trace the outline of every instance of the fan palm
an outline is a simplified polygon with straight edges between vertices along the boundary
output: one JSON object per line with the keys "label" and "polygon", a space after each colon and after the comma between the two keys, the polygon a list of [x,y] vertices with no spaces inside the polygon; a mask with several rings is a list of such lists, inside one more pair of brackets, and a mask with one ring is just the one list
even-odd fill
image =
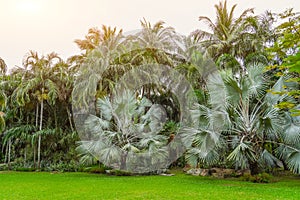
{"label": "fan palm", "polygon": [[[159,106],[155,105],[145,98],[139,100],[130,92],[126,91],[121,95],[115,96],[112,101],[106,97],[98,100],[97,106],[100,112],[100,116],[89,115],[84,124],[85,128],[85,134],[87,139],[80,142],[80,150],[84,149],[92,154],[107,165],[123,170],[128,170],[136,172],[145,172],[152,171],[150,166],[157,166],[167,157],[168,151],[163,146],[167,144],[168,138],[158,132],[162,127],[164,120],[164,114]],[[137,166],[141,168],[134,168]]]}
{"label": "fan palm", "polygon": [[[275,106],[277,102],[281,101],[283,97],[273,96],[265,92],[268,86],[265,78],[262,73],[263,67],[255,65],[248,68],[247,75],[237,78],[229,74],[223,73],[219,76],[212,76],[209,78],[208,85],[211,107],[199,106],[198,110],[193,112],[195,118],[200,118],[201,122],[198,130],[187,130],[193,137],[189,139],[189,148],[187,158],[189,162],[195,165],[200,161],[205,164],[212,165],[220,161],[220,157],[226,157],[225,161],[233,162],[237,168],[250,168],[252,173],[258,173],[261,166],[269,166],[271,167],[282,166],[281,162],[275,155],[275,149],[280,141],[284,147],[288,144],[283,138],[287,137],[291,139],[291,134],[286,133],[292,131],[294,137],[299,139],[300,134],[298,129],[293,128],[283,131],[283,126],[291,126],[291,123],[286,120],[286,116]],[[295,157],[297,158],[298,154],[293,158],[291,154],[285,155],[290,157],[291,169],[297,172],[300,160],[295,161]],[[288,145],[289,149],[296,151],[300,151],[298,147],[294,145]],[[280,87],[281,80],[273,87]],[[225,153],[227,151],[227,158]]]}

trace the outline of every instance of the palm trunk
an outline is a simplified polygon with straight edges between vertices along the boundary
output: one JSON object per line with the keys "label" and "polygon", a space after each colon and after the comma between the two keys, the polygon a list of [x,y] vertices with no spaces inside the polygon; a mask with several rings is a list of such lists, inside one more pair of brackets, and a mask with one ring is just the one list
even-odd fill
{"label": "palm trunk", "polygon": [[7,163],[8,157],[8,145],[6,145],[5,150],[5,156],[4,163]]}
{"label": "palm trunk", "polygon": [[37,166],[36,165],[36,145],[34,142],[33,146],[34,144],[33,151],[33,158],[34,160],[33,159],[34,164],[34,168],[35,170]]}
{"label": "palm trunk", "polygon": [[24,156],[24,168],[26,166],[27,158],[27,145],[25,145]]}
{"label": "palm trunk", "polygon": [[58,126],[57,115],[57,111],[55,110],[57,110],[55,106],[54,105],[54,109],[52,106],[54,113],[53,112],[54,116],[55,128],[55,130],[58,130]]}
{"label": "palm trunk", "polygon": [[121,159],[121,163],[120,170],[122,170],[126,171],[126,166],[127,154],[129,153],[125,152],[123,154],[122,152]]}
{"label": "palm trunk", "polygon": [[250,167],[251,175],[255,175],[260,173],[260,171],[258,162],[254,161],[252,162],[250,162]]}
{"label": "palm trunk", "polygon": [[70,110],[67,105],[67,109],[66,107],[67,111],[67,113],[70,126],[72,132],[74,132],[74,129],[72,121],[72,115]]}
{"label": "palm trunk", "polygon": [[42,168],[41,167],[41,160],[40,156],[41,152],[40,153],[41,145],[41,135],[39,135],[38,140],[38,169]]}
{"label": "palm trunk", "polygon": [[[32,145],[33,145],[33,157],[34,167],[36,170],[36,142],[34,141]],[[36,111],[36,125],[35,123],[36,127],[38,127],[39,121],[39,104],[37,104]]]}
{"label": "palm trunk", "polygon": [[[38,169],[42,168],[41,167],[41,131],[38,137],[38,156],[37,154],[38,158]],[[44,105],[43,102],[43,98],[41,102],[40,118],[40,122],[39,131],[43,130],[42,129],[43,115],[43,109]]]}
{"label": "palm trunk", "polygon": [[9,138],[8,145],[8,170],[12,169],[11,168],[11,138]]}

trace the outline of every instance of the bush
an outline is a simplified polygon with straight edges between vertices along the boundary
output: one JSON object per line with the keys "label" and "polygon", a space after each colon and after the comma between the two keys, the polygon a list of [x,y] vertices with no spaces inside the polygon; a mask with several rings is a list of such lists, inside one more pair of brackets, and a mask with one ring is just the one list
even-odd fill
{"label": "bush", "polygon": [[45,161],[42,161],[41,163],[42,169],[41,167],[41,171],[46,171],[50,172],[54,171],[65,172],[78,172],[82,166],[77,162],[76,161],[64,162],[53,163]]}
{"label": "bush", "polygon": [[102,167],[97,166],[99,167],[94,167],[86,168],[87,170],[86,171],[90,173],[103,174],[105,173],[105,168],[101,166]]}
{"label": "bush", "polygon": [[241,177],[241,180],[246,181],[252,182],[255,183],[270,183],[272,180],[273,176],[269,175],[271,174],[266,173],[263,173],[255,175],[246,174]]}
{"label": "bush", "polygon": [[32,172],[36,170],[33,168],[19,167],[20,168],[16,168],[15,171],[26,172]]}
{"label": "bush", "polygon": [[4,171],[9,169],[8,168],[7,164],[0,164],[0,171]]}
{"label": "bush", "polygon": [[260,174],[259,174],[255,176],[255,181],[253,182],[262,183],[267,183],[271,182],[272,178],[273,178],[272,175],[271,175],[267,173],[262,173]]}

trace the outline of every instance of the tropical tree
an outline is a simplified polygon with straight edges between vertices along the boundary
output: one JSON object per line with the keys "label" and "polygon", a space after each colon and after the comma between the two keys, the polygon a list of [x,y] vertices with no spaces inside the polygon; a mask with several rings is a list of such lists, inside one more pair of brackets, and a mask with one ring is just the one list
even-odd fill
{"label": "tropical tree", "polygon": [[279,95],[288,95],[294,98],[289,101],[284,101],[278,104],[278,107],[282,109],[288,109],[295,115],[300,115],[300,110],[299,106],[300,98],[299,99],[300,93],[299,87],[300,85],[300,66],[299,62],[300,58],[300,22],[299,24],[300,17],[299,13],[295,13],[292,9],[289,9],[284,12],[279,14],[278,15],[281,22],[275,29],[277,37],[272,46],[267,49],[268,52],[273,61],[272,65],[268,67],[269,71],[277,77],[289,77],[288,82],[291,82],[287,85],[288,89],[280,92]]}
{"label": "tropical tree", "polygon": [[209,18],[205,16],[200,16],[198,21],[203,21],[208,25],[209,31],[197,30],[192,33],[199,41],[205,50],[207,55],[217,61],[219,57],[225,54],[233,55],[237,60],[242,62],[241,65],[243,68],[243,61],[247,55],[255,52],[259,52],[262,48],[265,41],[258,34],[257,30],[260,26],[258,24],[258,20],[256,16],[251,16],[254,12],[253,8],[246,9],[239,17],[235,18],[234,16],[234,12],[237,5],[235,4],[229,11],[227,8],[227,1],[225,0],[223,4],[221,1],[218,5],[215,5],[216,13],[216,21],[214,22]]}
{"label": "tropical tree", "polygon": [[[148,172],[148,167],[151,172],[151,166],[159,165],[168,154],[167,148],[163,146],[168,143],[168,137],[158,133],[162,127],[164,118],[163,119],[164,114],[159,106],[153,104],[145,98],[138,100],[132,92],[124,91],[124,93],[120,93],[112,99],[107,98],[99,99],[97,105],[100,112],[99,116],[91,115],[85,120],[85,135],[88,135],[89,140],[84,140],[80,142],[80,148],[92,153],[96,157],[107,165],[123,170],[129,170],[139,172]],[[144,162],[144,169],[135,169],[136,165],[142,166],[140,165]]]}
{"label": "tropical tree", "polygon": [[30,51],[28,55],[24,58],[23,64],[25,68],[24,71],[24,75],[21,83],[14,92],[14,96],[19,104],[24,106],[27,103],[31,101],[37,101],[36,114],[36,123],[39,127],[38,145],[37,150],[38,164],[38,168],[42,167],[41,166],[41,134],[43,129],[44,105],[46,99],[50,104],[54,104],[56,99],[58,95],[58,89],[55,82],[54,83],[52,79],[51,69],[55,64],[61,60],[56,53],[51,53],[45,56],[39,56],[37,52]]}
{"label": "tropical tree", "polygon": [[2,89],[3,85],[3,82],[1,81],[2,77],[0,77],[0,82],[1,80],[0,86],[1,84],[0,95],[0,133],[4,130],[5,126],[5,122],[4,118],[5,114],[3,111],[5,109],[7,100],[7,97],[3,88]]}
{"label": "tropical tree", "polygon": [[0,133],[4,130],[5,124],[5,122],[4,117],[5,113],[1,111],[3,111],[6,105],[7,97],[5,93],[4,87],[5,81],[5,74],[7,67],[7,66],[2,58],[0,58]]}
{"label": "tropical tree", "polygon": [[[73,96],[78,97],[72,102],[77,105],[79,101],[82,103],[87,104],[86,99],[92,96],[96,96],[97,90],[96,92],[98,86],[98,96],[105,95],[109,90],[110,84],[112,79],[111,75],[123,70],[116,68],[113,62],[115,61],[116,57],[119,57],[122,52],[122,43],[121,41],[123,37],[121,29],[118,33],[116,28],[108,27],[104,25],[102,27],[102,31],[101,31],[95,27],[93,32],[95,32],[91,38],[88,34],[84,40],[75,40],[75,42],[79,47],[81,49],[85,51],[81,56],[71,57],[69,60],[76,63],[76,79],[75,83]],[[98,41],[89,47],[88,49],[86,43],[92,43],[92,41]],[[88,41],[92,38],[96,38],[91,41]],[[75,60],[79,57],[79,61]],[[109,70],[110,66],[113,69]],[[105,70],[107,74],[104,74]],[[106,83],[102,83],[106,81],[107,79]]]}
{"label": "tropical tree", "polygon": [[[97,47],[103,46],[103,43],[105,43],[109,42],[111,44],[110,45],[115,46],[112,41],[112,38],[117,38],[121,36],[122,34],[122,29],[118,31],[116,27],[112,28],[109,25],[108,27],[104,25],[102,26],[102,30],[98,29],[97,27],[91,28],[88,31],[88,33],[83,40],[79,39],[76,39],[75,42],[78,46],[80,49],[84,51],[84,54],[83,55],[85,56],[93,50],[99,48]],[[108,50],[110,50],[109,45],[108,45],[104,45],[107,46]],[[116,40],[117,42],[119,41],[117,40]]]}
{"label": "tropical tree", "polygon": [[[288,149],[292,149],[297,152],[299,151],[298,147],[285,142],[284,138],[295,138],[299,139],[300,135],[298,128],[292,128],[289,133],[282,128],[285,126],[291,127],[291,124],[286,117],[275,105],[282,100],[282,96],[265,93],[268,87],[267,82],[262,73],[264,66],[253,66],[248,68],[247,75],[242,77],[235,77],[232,75],[224,73],[220,76],[215,75],[210,77],[208,85],[210,99],[209,100],[210,107],[200,105],[197,110],[193,111],[194,118],[200,118],[201,122],[198,129],[194,130],[189,130],[185,133],[193,135],[192,139],[187,135],[187,143],[190,147],[187,153],[187,161],[194,165],[199,162],[208,165],[213,165],[219,163],[221,159],[225,157],[225,162],[233,162],[236,168],[250,168],[252,173],[257,174],[262,168],[271,167],[282,166],[281,161],[276,157],[275,148],[280,146]],[[293,157],[290,169],[295,172],[299,173],[298,165],[300,160]],[[283,80],[281,78],[273,88],[282,88]],[[281,152],[279,147],[277,150]]]}
{"label": "tropical tree", "polygon": [[[36,127],[33,125],[26,124],[28,125],[24,125],[16,126],[5,131],[4,134],[3,144],[4,146],[6,145],[8,149],[7,156],[7,162],[10,170],[11,155],[12,149],[14,143],[17,143],[17,141],[23,141],[31,143],[31,132],[35,130]],[[24,159],[26,163],[26,152],[25,150]],[[25,147],[26,149],[26,144]]]}
{"label": "tropical tree", "polygon": [[0,57],[0,72],[1,74],[5,74],[7,70],[7,66],[4,60]]}

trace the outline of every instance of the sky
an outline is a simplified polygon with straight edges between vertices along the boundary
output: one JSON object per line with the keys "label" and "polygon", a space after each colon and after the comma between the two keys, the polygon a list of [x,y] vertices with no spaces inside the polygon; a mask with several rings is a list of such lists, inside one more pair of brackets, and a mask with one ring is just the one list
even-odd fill
{"label": "sky", "polygon": [[[81,52],[74,42],[75,39],[83,39],[90,27],[97,27],[101,28],[102,24],[122,29],[126,33],[140,28],[140,21],[144,18],[152,23],[162,20],[169,26],[174,27],[177,32],[186,35],[195,30],[206,26],[198,21],[198,16],[207,16],[215,20],[215,14],[214,5],[218,4],[219,0],[114,0],[0,0],[0,57],[5,61],[9,68],[16,66],[22,66],[22,60],[29,50],[34,50],[41,54],[47,54],[54,51],[65,59],[72,55],[78,54]],[[236,16],[244,10],[248,8],[255,8],[255,14],[260,14],[267,10],[275,12],[281,12],[288,8],[294,8],[295,11],[300,11],[300,0],[228,0],[228,5],[231,6],[237,3]]]}

